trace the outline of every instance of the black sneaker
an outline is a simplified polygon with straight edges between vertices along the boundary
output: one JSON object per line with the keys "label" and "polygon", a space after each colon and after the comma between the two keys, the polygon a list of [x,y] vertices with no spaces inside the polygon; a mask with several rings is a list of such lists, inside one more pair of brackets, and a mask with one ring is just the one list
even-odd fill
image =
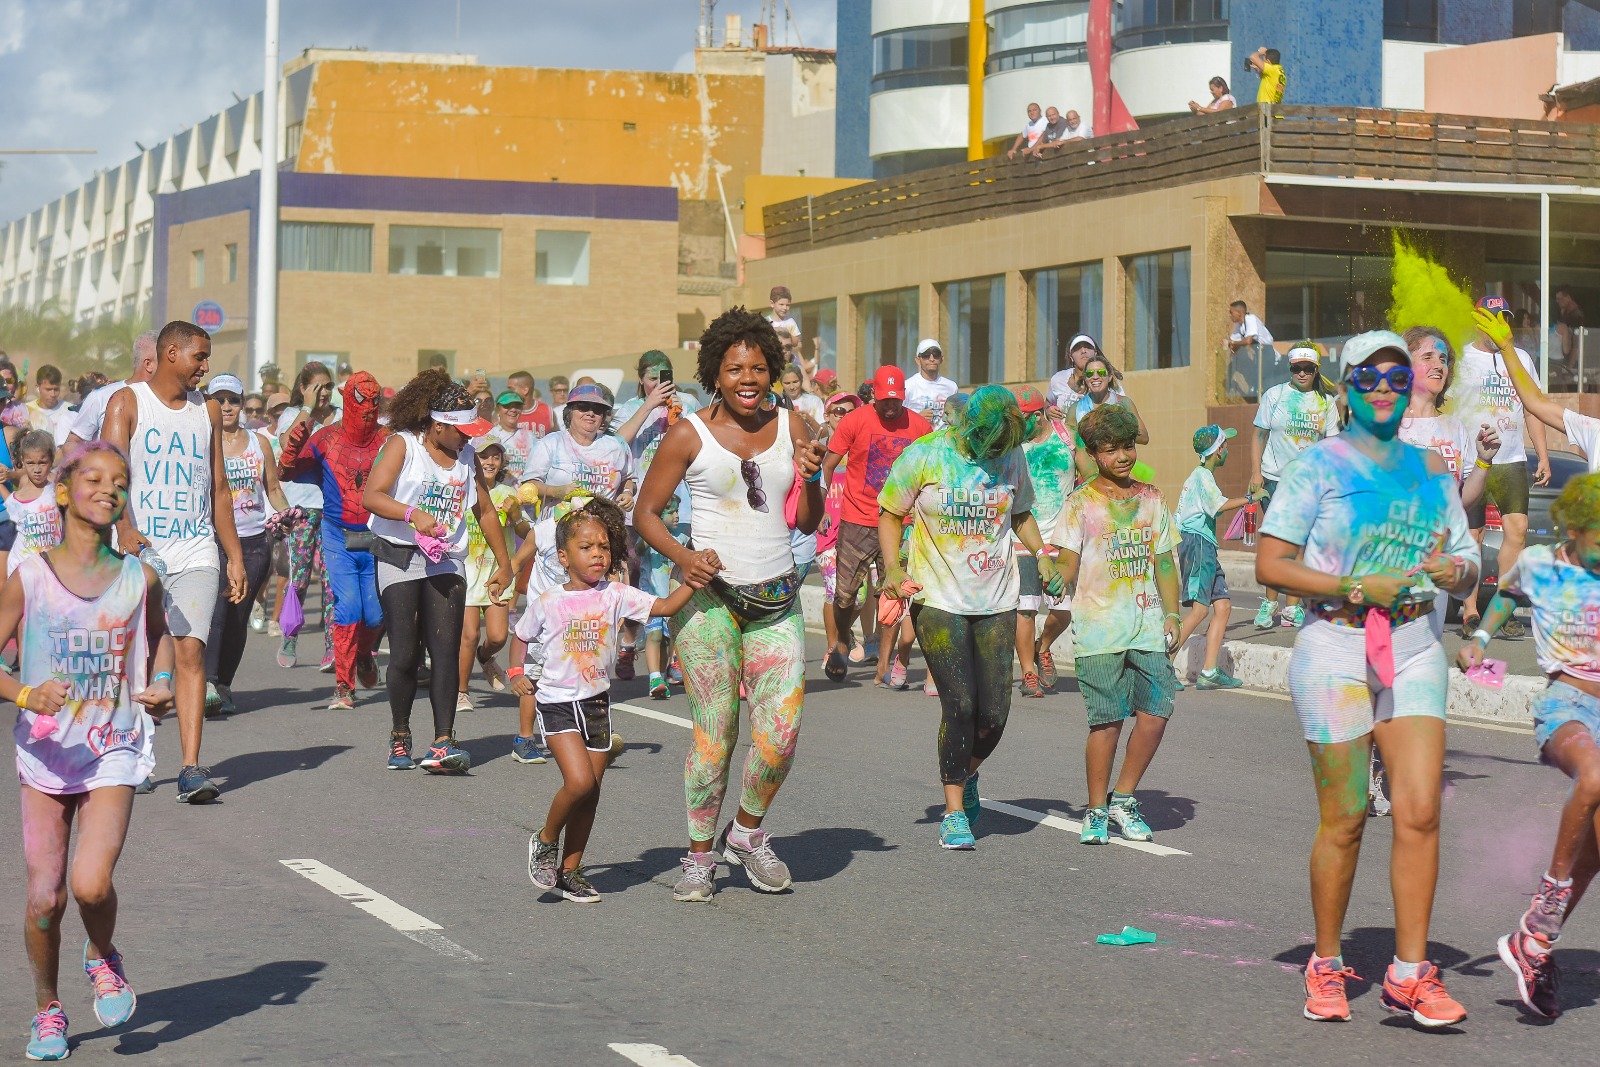
{"label": "black sneaker", "polygon": [[1513,615],[1502,625],[1499,631],[1499,636],[1508,640],[1519,640],[1527,637],[1527,631],[1525,625]]}
{"label": "black sneaker", "polygon": [[565,899],[580,903],[594,903],[600,901],[601,896],[589,882],[580,868],[561,871],[557,878],[557,890]]}
{"label": "black sneaker", "polygon": [[181,803],[196,804],[203,804],[215,799],[220,794],[220,788],[209,778],[209,769],[196,765],[191,765],[181,768],[177,782],[177,801]]}

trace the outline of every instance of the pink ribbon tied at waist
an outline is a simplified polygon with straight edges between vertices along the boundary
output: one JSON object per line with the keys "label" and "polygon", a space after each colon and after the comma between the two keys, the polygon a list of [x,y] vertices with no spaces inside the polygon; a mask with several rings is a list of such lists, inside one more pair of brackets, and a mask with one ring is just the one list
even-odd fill
{"label": "pink ribbon tied at waist", "polygon": [[1370,608],[1363,619],[1367,663],[1384,687],[1393,687],[1396,671],[1394,659],[1392,619],[1389,612],[1383,609]]}

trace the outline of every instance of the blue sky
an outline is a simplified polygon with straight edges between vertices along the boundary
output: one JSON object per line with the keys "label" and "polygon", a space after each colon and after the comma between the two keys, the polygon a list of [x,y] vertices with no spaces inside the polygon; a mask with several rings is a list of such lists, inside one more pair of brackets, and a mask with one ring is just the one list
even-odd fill
{"label": "blue sky", "polygon": [[[258,0],[0,0],[0,148],[93,147],[97,155],[48,157],[0,156],[0,222],[20,216],[136,153],[135,140],[151,146],[262,87],[263,4]],[[460,0],[460,39],[456,38],[457,0],[282,0],[280,60],[309,47],[365,47],[374,51],[467,52],[490,64],[663,70],[690,69],[700,0]],[[805,45],[833,47],[835,0],[789,0]],[[719,0],[716,15],[742,14],[746,28],[759,19],[761,0]]]}

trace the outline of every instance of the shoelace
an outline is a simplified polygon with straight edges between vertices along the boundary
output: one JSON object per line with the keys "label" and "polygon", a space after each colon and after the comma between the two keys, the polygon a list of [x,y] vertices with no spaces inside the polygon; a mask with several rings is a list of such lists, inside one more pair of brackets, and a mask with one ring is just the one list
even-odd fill
{"label": "shoelace", "polygon": [[698,882],[711,883],[714,865],[696,862],[693,858],[686,856],[681,862],[681,867],[686,875]]}
{"label": "shoelace", "polygon": [[39,1038],[63,1036],[67,1032],[68,1021],[63,1011],[47,1011],[36,1014],[35,1025]]}
{"label": "shoelace", "polygon": [[[1347,980],[1359,980],[1359,975],[1351,968],[1346,966],[1339,969],[1327,968],[1308,968],[1306,974],[1306,982],[1310,996],[1314,999],[1320,999],[1336,993],[1343,993],[1342,983]],[[1335,980],[1339,983],[1339,988],[1334,988]]]}
{"label": "shoelace", "polygon": [[409,739],[395,738],[391,738],[391,757],[409,756]]}
{"label": "shoelace", "polygon": [[1111,807],[1121,812],[1128,821],[1143,821],[1141,809],[1137,799],[1131,799],[1127,801],[1114,803]]}
{"label": "shoelace", "polygon": [[1573,886],[1559,887],[1547,882],[1541,885],[1540,891],[1534,895],[1533,905],[1543,915],[1554,917],[1562,915],[1573,892]]}
{"label": "shoelace", "polygon": [[1418,1004],[1442,1000],[1450,999],[1436,967],[1429,967],[1417,974],[1414,996],[1414,1001]]}
{"label": "shoelace", "polygon": [[592,885],[583,874],[582,868],[563,872],[561,877],[568,887],[576,891],[595,892]]}
{"label": "shoelace", "polygon": [[112,959],[105,959],[92,962],[86,966],[86,972],[94,988],[95,996],[101,998],[116,995],[126,986],[125,980],[115,971]]}

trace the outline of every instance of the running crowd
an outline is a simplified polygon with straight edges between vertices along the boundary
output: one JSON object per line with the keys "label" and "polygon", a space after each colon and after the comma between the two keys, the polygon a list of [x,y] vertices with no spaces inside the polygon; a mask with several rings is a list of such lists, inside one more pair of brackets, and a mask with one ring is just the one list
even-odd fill
{"label": "running crowd", "polygon": [[[1500,462],[1522,408],[1598,455],[1600,424],[1543,397],[1494,297],[1480,304],[1478,345],[1507,416],[1480,426],[1443,412],[1457,364],[1451,342],[1434,329],[1360,334],[1343,345],[1331,384],[1310,341],[1294,347],[1291,392],[1262,405],[1251,489],[1227,499],[1215,482],[1235,431],[1212,424],[1193,431],[1196,465],[1172,510],[1137,457],[1150,432],[1095,339],[1080,334],[1048,390],[958,389],[933,338],[917,345],[915,374],[884,365],[853,394],[806,357],[780,288],[770,318],[736,307],[711,322],[699,344],[692,395],[661,351],[639,359],[636,396],[621,404],[595,381],[553,384],[550,408],[521,374],[498,397],[433,367],[391,392],[368,372],[307,364],[288,398],[251,396],[233,374],[209,375],[210,337],[184,321],[139,340],[133,376],[85,395],[65,434],[7,431],[6,582],[0,589],[0,649],[17,648],[16,668],[0,675],[0,699],[14,700],[29,887],[25,936],[39,1000],[28,1057],[65,1058],[68,1026],[56,985],[68,882],[88,932],[82,959],[102,1025],[125,1023],[136,1002],[113,938],[118,904],[111,878],[138,792],[152,789],[154,721],[175,709],[182,750],[177,799],[201,805],[220,793],[199,757],[207,710],[223,713],[278,540],[288,545],[279,655],[292,665],[306,582],[320,576],[337,711],[380,683],[374,652],[387,641],[388,767],[461,775],[472,762],[454,735],[473,665],[521,699],[516,761],[556,763],[562,778],[526,856],[533,885],[582,904],[600,899],[582,870],[606,771],[621,742],[610,720],[610,680],[631,678],[642,635],[652,697],[665,700],[680,677],[695,730],[683,771],[688,845],[673,892],[681,902],[713,899],[719,855],[768,893],[793,885],[764,822],[796,756],[805,692],[805,634],[797,596],[814,566],[827,595],[825,677],[839,683],[877,637],[876,685],[903,691],[911,645],[920,645],[941,714],[933,751],[945,808],[937,838],[945,850],[975,849],[980,768],[999,751],[1015,691],[1036,698],[1056,685],[1055,640],[1068,632],[1087,715],[1084,844],[1152,840],[1137,799],[1183,685],[1172,657],[1206,624],[1206,655],[1196,688],[1236,688],[1218,660],[1230,602],[1217,551],[1217,516],[1266,502],[1257,577],[1293,600],[1297,637],[1289,683],[1314,767],[1321,822],[1310,855],[1316,950],[1304,974],[1307,1018],[1348,1019],[1340,939],[1379,755],[1391,785],[1396,952],[1383,980],[1383,1005],[1431,1028],[1466,1018],[1425,953],[1437,868],[1448,666],[1441,641],[1444,598],[1476,591],[1479,566],[1468,506],[1517,489]],[[1572,480],[1556,505],[1566,541],[1512,555],[1459,666],[1479,670],[1485,646],[1524,597],[1549,686],[1532,709],[1544,760],[1574,778],[1553,857],[1529,909],[1499,947],[1531,1012],[1560,1013],[1555,946],[1566,915],[1600,867],[1595,815],[1600,808],[1600,474]],[[721,821],[745,702],[751,731],[732,820]],[[433,720],[431,741],[413,742],[411,704],[425,684]]]}

